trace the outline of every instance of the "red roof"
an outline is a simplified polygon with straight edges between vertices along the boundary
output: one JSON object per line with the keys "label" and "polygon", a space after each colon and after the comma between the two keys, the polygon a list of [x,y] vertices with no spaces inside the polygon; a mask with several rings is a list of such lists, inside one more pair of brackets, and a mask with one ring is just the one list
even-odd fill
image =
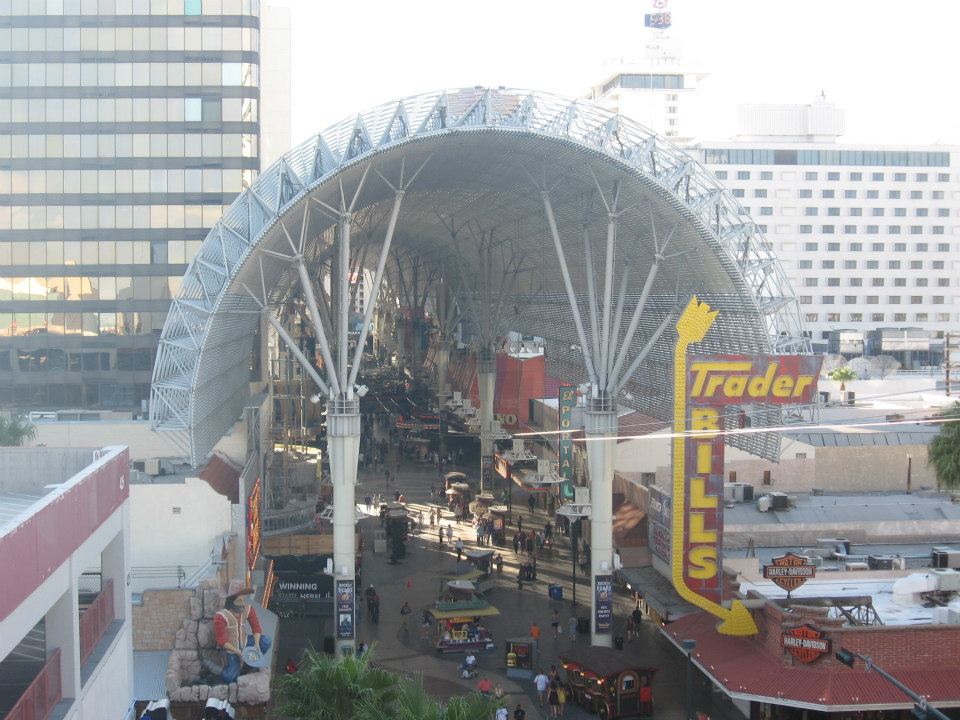
{"label": "red roof", "polygon": [[204,469],[199,473],[199,477],[204,480],[218,493],[230,499],[232,504],[239,504],[239,486],[240,470],[236,468],[218,455],[214,454]]}
{"label": "red roof", "polygon": [[[725,687],[729,694],[772,703],[830,711],[849,709],[865,710],[912,706],[914,702],[875,672],[868,672],[860,665],[852,669],[835,663],[825,666],[818,661],[810,665],[791,666],[784,664],[780,656],[768,652],[755,639],[724,636],[716,632],[717,618],[704,613],[695,613],[683,617],[665,627],[663,631],[679,645],[683,639],[696,639],[695,661],[717,684]],[[935,704],[960,705],[960,659],[958,664],[924,668],[921,661],[912,666],[917,669],[886,669],[907,686]]]}

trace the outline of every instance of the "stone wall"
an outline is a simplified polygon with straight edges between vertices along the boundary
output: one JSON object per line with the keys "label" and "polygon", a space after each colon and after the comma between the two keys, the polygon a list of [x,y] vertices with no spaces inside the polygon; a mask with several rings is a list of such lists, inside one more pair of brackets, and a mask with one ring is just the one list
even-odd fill
{"label": "stone wall", "polygon": [[133,605],[133,649],[140,651],[152,651],[169,650],[174,647],[177,631],[181,629],[184,617],[189,617],[191,608],[190,599],[194,597],[194,591],[190,589],[181,589],[146,590],[142,593],[143,601],[141,605]]}

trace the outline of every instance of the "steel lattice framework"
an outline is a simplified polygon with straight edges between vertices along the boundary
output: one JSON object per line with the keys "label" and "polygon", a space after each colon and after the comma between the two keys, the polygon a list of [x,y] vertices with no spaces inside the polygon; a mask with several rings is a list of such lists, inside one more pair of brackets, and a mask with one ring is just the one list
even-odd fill
{"label": "steel lattice framework", "polygon": [[[264,312],[275,314],[291,296],[301,293],[307,267],[316,270],[334,249],[337,219],[328,211],[352,196],[357,245],[380,248],[379,232],[401,187],[403,204],[390,252],[417,256],[449,280],[476,275],[478,258],[467,249],[469,235],[488,237],[487,270],[518,273],[507,297],[498,298],[498,329],[545,337],[551,370],[568,378],[585,376],[578,341],[541,199],[549,194],[577,303],[585,317],[590,311],[587,288],[598,262],[584,239],[591,231],[604,234],[608,215],[597,201],[614,186],[620,201],[615,253],[624,317],[641,305],[635,340],[625,349],[624,360],[632,361],[648,339],[652,349],[623,387],[625,404],[669,418],[672,331],[658,335],[658,325],[693,291],[722,311],[715,329],[700,349],[705,352],[809,352],[797,300],[774,254],[746,212],[699,162],[634,122],[585,102],[532,91],[477,88],[426,94],[383,105],[333,126],[287,153],[245,190],[209,233],[187,271],[163,329],[153,379],[150,410],[152,427],[170,433],[194,464],[201,463],[238,418],[248,393],[250,351]],[[775,458],[780,444],[777,434],[739,435],[736,443],[756,454]],[[459,307],[467,327],[479,326],[469,311],[478,298],[465,298],[461,282]],[[627,279],[650,280],[643,293]],[[778,424],[780,416],[771,409],[766,420]],[[645,273],[656,262],[660,272]]]}

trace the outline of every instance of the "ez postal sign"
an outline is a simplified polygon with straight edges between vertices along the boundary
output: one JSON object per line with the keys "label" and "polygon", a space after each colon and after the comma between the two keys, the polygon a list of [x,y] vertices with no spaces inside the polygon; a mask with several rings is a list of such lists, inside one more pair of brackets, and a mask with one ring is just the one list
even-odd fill
{"label": "ez postal sign", "polygon": [[703,340],[719,313],[693,297],[678,320],[674,362],[674,420],[673,465],[674,470],[671,561],[673,583],[678,593],[687,601],[721,618],[718,632],[731,635],[756,635],[757,628],[748,610],[736,599],[728,609],[722,603],[722,561],[724,437],[729,406],[809,404],[815,395],[821,359],[811,356],[686,355],[689,344]]}

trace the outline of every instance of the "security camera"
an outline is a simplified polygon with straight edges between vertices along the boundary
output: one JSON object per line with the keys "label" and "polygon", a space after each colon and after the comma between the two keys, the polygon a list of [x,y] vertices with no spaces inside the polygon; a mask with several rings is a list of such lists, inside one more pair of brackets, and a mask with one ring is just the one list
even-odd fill
{"label": "security camera", "polygon": [[581,395],[585,395],[590,392],[591,386],[589,383],[584,383],[578,386],[578,391]]}
{"label": "security camera", "polygon": [[358,385],[353,388],[358,398],[362,398],[368,393],[369,389],[366,385]]}

